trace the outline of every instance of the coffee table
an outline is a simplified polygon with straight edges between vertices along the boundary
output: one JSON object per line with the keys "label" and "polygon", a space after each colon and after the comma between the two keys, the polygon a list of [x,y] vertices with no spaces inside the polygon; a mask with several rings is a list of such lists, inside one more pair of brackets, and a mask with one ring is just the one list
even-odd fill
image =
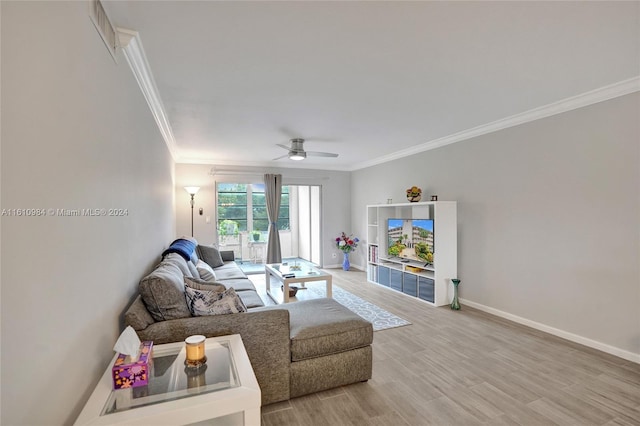
{"label": "coffee table", "polygon": [[75,425],[150,424],[164,424],[181,425],[215,419],[215,424],[230,425],[260,425],[261,392],[239,334],[205,339],[206,366],[194,371],[185,369],[185,346],[184,342],[157,345],[153,347],[152,371],[148,385],[135,388],[112,390],[111,368],[116,356],[109,365],[77,420]]}
{"label": "coffee table", "polygon": [[[265,264],[265,284],[267,294],[277,303],[290,303],[289,290],[290,284],[297,283],[301,283],[304,288],[305,282],[320,281],[326,281],[326,297],[332,298],[332,275],[311,266],[298,264],[292,265],[288,263],[279,263],[277,264]],[[283,285],[283,298],[282,302],[272,294],[270,285],[271,283],[271,278],[274,278]],[[294,274],[290,278],[286,274]]]}

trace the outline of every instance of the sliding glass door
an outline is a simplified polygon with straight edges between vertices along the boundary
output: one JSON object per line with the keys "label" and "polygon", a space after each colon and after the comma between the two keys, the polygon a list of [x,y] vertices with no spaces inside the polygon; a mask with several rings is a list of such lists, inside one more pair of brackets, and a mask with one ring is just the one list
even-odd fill
{"label": "sliding glass door", "polygon": [[[220,249],[234,251],[236,259],[243,263],[262,263],[266,257],[266,243],[268,224],[264,187],[264,183],[239,183],[217,182],[216,187],[217,236]],[[319,265],[321,264],[321,187],[316,185],[285,185],[282,189],[282,196],[279,215],[277,223],[281,242],[282,258],[301,258]]]}
{"label": "sliding glass door", "polygon": [[297,233],[299,241],[298,253],[298,257],[319,265],[321,264],[320,215],[320,186],[295,186],[292,190],[297,192],[298,228]]}

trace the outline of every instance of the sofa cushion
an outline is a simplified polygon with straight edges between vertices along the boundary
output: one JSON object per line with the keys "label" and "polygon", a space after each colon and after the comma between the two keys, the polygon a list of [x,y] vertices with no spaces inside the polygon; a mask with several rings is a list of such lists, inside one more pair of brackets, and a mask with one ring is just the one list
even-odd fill
{"label": "sofa cushion", "polygon": [[216,276],[214,271],[213,270],[210,265],[209,265],[205,262],[201,260],[198,260],[196,267],[200,275],[200,278],[207,281],[214,281],[216,280]]}
{"label": "sofa cushion", "polygon": [[148,275],[141,280],[139,284],[139,292],[146,307],[155,321],[161,321],[189,317],[191,316],[184,297],[184,280],[185,272],[189,273],[185,260],[177,254],[173,253],[167,255],[159,265]]}
{"label": "sofa cushion", "polygon": [[196,249],[199,257],[201,259],[213,268],[216,268],[223,265],[224,263],[220,254],[220,252],[216,247],[198,245]]}
{"label": "sofa cushion", "polygon": [[246,307],[240,298],[232,288],[226,290],[222,292],[208,291],[198,290],[186,285],[185,290],[186,301],[190,311],[193,316],[213,315],[220,315],[238,313],[247,311]]}
{"label": "sofa cushion", "polygon": [[185,285],[198,290],[219,292],[223,292],[228,288],[224,284],[195,278],[191,277],[184,277]]}
{"label": "sofa cushion", "polygon": [[224,264],[214,269],[218,281],[239,278],[247,278],[246,274],[242,270],[235,262],[225,262]]}
{"label": "sofa cushion", "polygon": [[246,278],[236,278],[232,279],[227,279],[223,281],[219,281],[219,283],[224,285],[227,289],[233,287],[236,292],[251,291],[256,291],[256,287],[250,279]]}
{"label": "sofa cushion", "polygon": [[263,307],[264,303],[256,291],[246,290],[244,291],[237,291],[236,293],[241,299],[245,306],[249,309]]}
{"label": "sofa cushion", "polygon": [[291,356],[293,361],[298,361],[338,353],[370,345],[373,340],[373,329],[372,324],[331,298],[321,298],[280,305],[277,307],[288,310],[290,315]]}

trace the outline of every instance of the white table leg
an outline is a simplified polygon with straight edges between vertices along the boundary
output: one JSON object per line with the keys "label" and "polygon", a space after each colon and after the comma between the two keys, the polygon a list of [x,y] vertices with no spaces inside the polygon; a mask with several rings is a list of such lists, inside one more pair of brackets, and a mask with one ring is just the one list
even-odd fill
{"label": "white table leg", "polygon": [[259,408],[257,409],[248,409],[244,411],[244,425],[247,426],[260,426],[261,424],[261,419],[260,410]]}
{"label": "white table leg", "polygon": [[284,303],[289,303],[289,281],[288,279],[284,279],[283,282],[283,299]]}
{"label": "white table leg", "polygon": [[270,293],[270,277],[271,273],[267,270],[265,270],[265,282],[266,292],[269,293]]}

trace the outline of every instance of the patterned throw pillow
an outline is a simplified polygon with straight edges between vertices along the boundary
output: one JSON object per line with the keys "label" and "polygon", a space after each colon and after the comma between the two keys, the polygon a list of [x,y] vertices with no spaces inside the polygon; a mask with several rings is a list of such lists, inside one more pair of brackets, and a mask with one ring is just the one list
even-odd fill
{"label": "patterned throw pillow", "polygon": [[196,265],[197,272],[198,270],[200,277],[200,278],[206,281],[214,281],[216,280],[216,276],[214,270],[205,262],[201,260],[200,259]]}
{"label": "patterned throw pillow", "polygon": [[194,289],[186,285],[185,288],[185,295],[188,308],[193,316],[218,315],[246,312],[246,307],[233,288],[229,288],[223,292],[205,291]]}

